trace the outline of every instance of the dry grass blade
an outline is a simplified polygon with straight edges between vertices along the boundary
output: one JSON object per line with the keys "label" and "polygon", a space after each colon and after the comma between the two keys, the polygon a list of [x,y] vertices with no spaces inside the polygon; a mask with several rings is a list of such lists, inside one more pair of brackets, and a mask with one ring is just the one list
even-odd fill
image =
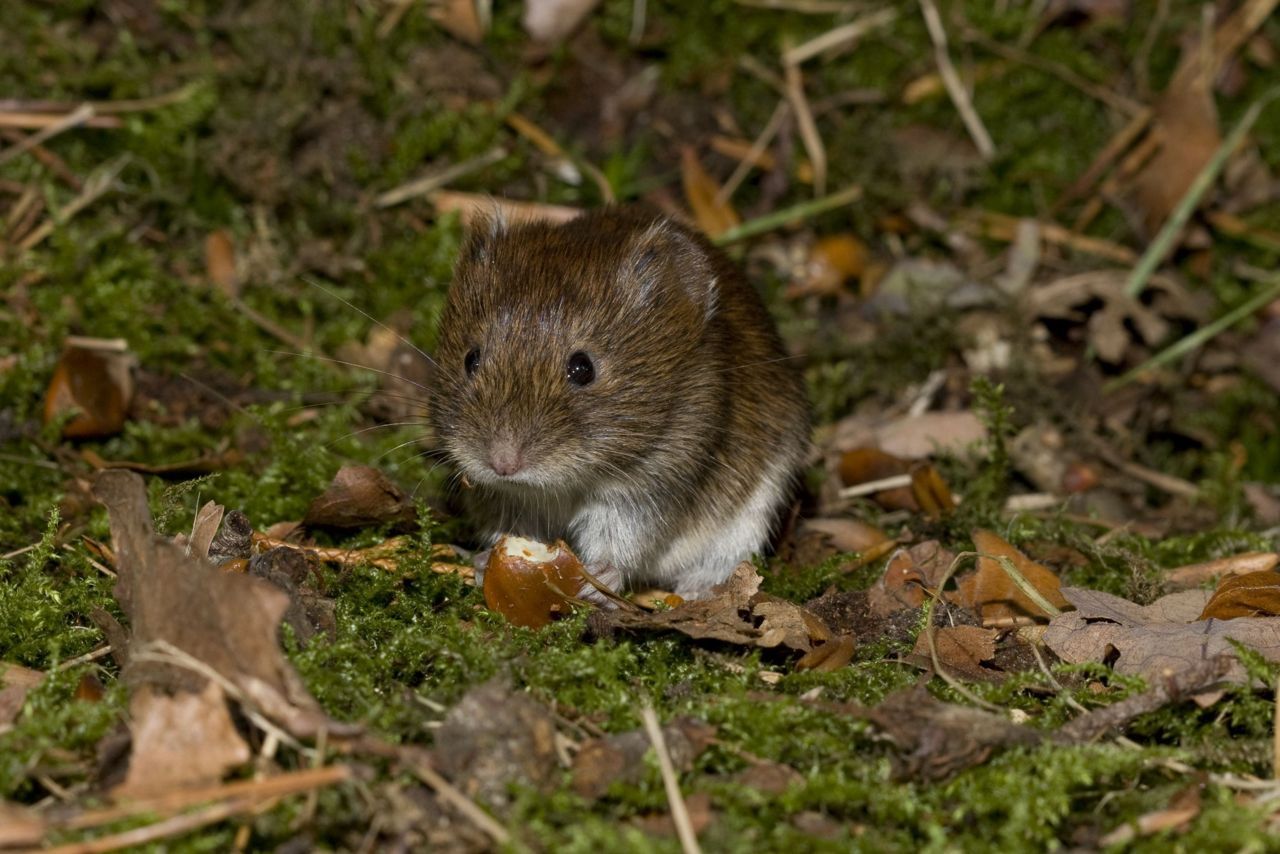
{"label": "dry grass blade", "polygon": [[6,150],[0,153],[0,165],[26,152],[34,149],[57,135],[87,122],[95,115],[93,107],[88,104],[84,104],[58,121],[47,126]]}
{"label": "dry grass blade", "polygon": [[484,831],[497,845],[509,845],[512,841],[510,833],[500,824],[485,812],[474,802],[426,763],[421,761],[409,763],[413,772],[443,800],[450,804],[477,827]]}
{"label": "dry grass blade", "polygon": [[430,194],[465,176],[497,163],[507,157],[508,153],[505,147],[498,146],[474,158],[441,169],[433,173],[411,181],[378,195],[375,199],[375,206],[381,208],[397,205],[414,198]]}
{"label": "dry grass blade", "polygon": [[798,66],[792,64],[784,65],[784,80],[787,99],[796,118],[798,130],[812,166],[814,191],[819,197],[825,193],[828,166],[826,151],[804,91],[803,77]]}
{"label": "dry grass blade", "polygon": [[772,115],[745,155],[740,158],[738,166],[722,187],[716,197],[717,204],[726,204],[746,177],[755,166],[777,134],[789,110],[789,104],[784,99],[776,105]]}
{"label": "dry grass blade", "polygon": [[85,182],[84,188],[80,194],[38,227],[24,237],[18,244],[21,249],[28,250],[34,247],[51,235],[58,226],[68,221],[103,196],[115,186],[115,180],[131,160],[130,155],[126,154],[97,169]]}
{"label": "dry grass blade", "polygon": [[936,6],[932,0],[918,0],[930,37],[935,49],[935,60],[949,96],[960,114],[965,126],[983,158],[990,161],[995,155],[994,143],[973,106],[971,99],[949,57],[946,32]]}
{"label": "dry grass blade", "polygon": [[860,186],[854,185],[822,198],[816,199],[772,212],[753,220],[748,221],[717,236],[713,242],[719,245],[725,245],[749,238],[810,217],[851,204],[861,198],[863,191]]}
{"label": "dry grass blade", "polygon": [[641,716],[645,731],[655,750],[671,813],[683,851],[687,854],[697,854],[701,851],[687,808],[680,790],[673,763],[669,752],[655,710],[647,701],[641,708]]}
{"label": "dry grass blade", "polygon": [[846,46],[860,39],[871,31],[889,24],[897,18],[898,12],[891,8],[884,8],[866,15],[858,19],[784,51],[782,58],[784,65],[798,65],[829,51]]}
{"label": "dry grass blade", "polygon": [[[63,114],[34,112],[8,111],[0,109],[0,127],[30,130],[41,130],[60,125],[66,121],[67,116]],[[98,115],[87,119],[81,123],[85,126],[102,129],[115,129],[123,126],[123,122],[118,117]]]}

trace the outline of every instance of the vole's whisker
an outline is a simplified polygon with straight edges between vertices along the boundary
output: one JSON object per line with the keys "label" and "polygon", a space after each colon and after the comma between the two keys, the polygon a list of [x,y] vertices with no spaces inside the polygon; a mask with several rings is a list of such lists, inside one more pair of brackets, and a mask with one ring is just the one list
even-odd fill
{"label": "vole's whisker", "polygon": [[427,426],[427,422],[423,421],[402,421],[374,425],[349,432],[325,444],[324,447],[331,448],[338,443],[354,437],[360,435],[378,430],[410,426],[419,426],[423,427]]}
{"label": "vole's whisker", "polygon": [[396,451],[414,444],[422,440],[422,435],[408,441],[399,444],[391,448],[376,456],[373,460],[373,462],[379,461],[388,455]]}
{"label": "vole's whisker", "polygon": [[393,334],[403,344],[412,349],[434,366],[439,367],[433,358],[399,333],[360,308],[322,285],[312,277],[303,275],[301,278],[310,285],[318,289],[357,312],[380,328]]}
{"label": "vole's whisker", "polygon": [[428,387],[395,373],[375,368],[365,365],[322,355],[283,350],[265,350],[264,352],[298,358],[307,358],[319,361],[341,365],[366,371],[405,382],[429,394],[431,390]]}
{"label": "vole's whisker", "polygon": [[771,364],[790,361],[807,358],[807,354],[794,354],[770,359],[736,365],[722,369],[715,373],[728,373],[762,365]]}

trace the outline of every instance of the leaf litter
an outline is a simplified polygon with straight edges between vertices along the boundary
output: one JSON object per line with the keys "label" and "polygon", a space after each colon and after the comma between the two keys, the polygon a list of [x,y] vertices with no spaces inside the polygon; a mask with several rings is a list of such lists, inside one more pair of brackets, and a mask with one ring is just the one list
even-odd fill
{"label": "leaf litter", "polygon": [[[603,813],[647,834],[670,833],[678,809],[657,797],[652,744],[630,713],[650,689],[673,712],[661,732],[695,830],[719,840],[736,805],[717,788],[727,779],[773,798],[787,791],[815,804],[773,828],[822,838],[887,832],[846,794],[815,793],[814,773],[854,779],[846,754],[890,755],[900,778],[932,782],[967,774],[1009,748],[1088,744],[1143,722],[1155,745],[1173,737],[1160,711],[1175,704],[1220,702],[1225,681],[1243,682],[1274,656],[1275,543],[1250,530],[1187,546],[1216,496],[1240,488],[1260,523],[1271,511],[1266,446],[1229,444],[1196,418],[1268,371],[1261,331],[1237,354],[1233,338],[1198,348],[1177,377],[1154,373],[1124,396],[1097,389],[1211,315],[1204,278],[1211,232],[1265,241],[1246,217],[1265,201],[1254,150],[1232,153],[1223,185],[1194,201],[1203,214],[1181,239],[1185,253],[1129,295],[1130,277],[1094,262],[1129,264],[1136,254],[1112,223],[1085,233],[1104,204],[1116,203],[1148,235],[1174,215],[1223,139],[1205,61],[1248,79],[1274,38],[1261,24],[1271,3],[1252,0],[1211,28],[1197,21],[1180,67],[1149,110],[1150,139],[1082,174],[1077,225],[967,209],[990,171],[964,138],[906,115],[895,138],[864,112],[873,171],[885,139],[912,197],[906,214],[876,189],[852,219],[794,217],[754,248],[790,258],[789,339],[804,339],[823,429],[817,436],[826,492],[806,498],[772,567],[743,566],[711,597],[686,603],[657,592],[642,607],[603,595],[579,569],[487,567],[483,591],[468,591],[473,562],[443,517],[421,518],[395,474],[349,465],[281,512],[247,514],[203,503],[189,534],[171,541],[155,536],[141,483],[116,465],[168,478],[206,470],[230,475],[213,487],[256,502],[281,475],[242,439],[155,464],[145,431],[178,427],[190,416],[221,436],[233,407],[180,397],[155,370],[155,346],[129,334],[139,352],[109,365],[73,357],[53,367],[45,421],[84,446],[70,455],[0,409],[0,433],[42,450],[73,493],[94,469],[111,507],[112,548],[85,552],[119,580],[119,610],[90,609],[129,693],[131,739],[124,758],[91,774],[98,792],[154,806],[170,791],[191,798],[188,831],[370,773],[380,761],[421,780],[367,785],[382,812],[349,843],[477,849],[510,841],[511,828],[598,822]],[[352,55],[316,63],[300,48],[283,73],[302,95],[286,99],[267,82],[251,123],[220,107],[212,167],[254,213],[201,225],[176,254],[203,260],[203,279],[231,301],[292,301],[286,282],[300,265],[358,287],[395,278],[376,266],[397,232],[423,236],[498,207],[511,217],[562,220],[616,191],[677,211],[683,201],[705,232],[725,232],[821,174],[849,168],[832,128],[860,104],[914,102],[943,94],[938,75],[902,67],[883,91],[842,93],[830,75],[858,57],[844,46],[782,81],[795,111],[753,145],[757,117],[723,94],[743,84],[731,61],[699,78],[679,114],[650,62],[671,46],[671,19],[639,3],[627,39],[641,55],[604,47],[599,34],[619,29],[612,11],[528,3],[526,20],[558,18],[534,34],[598,77],[599,99],[568,87],[610,144],[631,145],[661,168],[634,176],[624,154],[609,160],[593,189],[579,149],[605,155],[565,113],[538,116],[535,101],[514,106],[554,134],[551,154],[520,129],[486,130],[473,153],[438,144],[457,130],[438,117],[459,109],[501,128],[509,105],[486,47],[511,38],[511,19],[488,20],[488,3],[396,4],[377,10],[370,37],[389,44],[434,22],[449,32],[446,74],[389,73],[397,98],[373,99]],[[371,636],[366,656],[397,655],[416,723],[396,735],[435,744],[394,746],[330,717],[288,662],[341,642],[345,603],[325,589],[336,578],[386,585],[378,606],[390,609],[427,589],[420,616],[444,637],[428,656]],[[395,374],[360,413],[381,423],[420,418],[425,372],[400,363],[396,336],[372,331],[329,352]],[[1200,790],[1231,779],[1182,769],[1178,789],[1128,822],[1101,815],[1097,844],[1122,844],[1138,834],[1195,832],[1199,814],[1217,808]],[[1025,32],[1037,45],[1104,38],[1125,4],[1052,4]],[[60,672],[7,664],[0,676],[0,734],[29,726]],[[1010,54],[963,69],[977,98],[954,102],[971,128],[998,112],[988,94],[1021,63]],[[344,201],[410,188],[405,176],[447,173],[448,163],[488,170],[345,221]],[[33,845],[67,824],[59,812],[2,806],[0,844]],[[915,352],[942,352],[906,379],[895,376],[912,352],[877,361],[850,344],[887,340],[898,317]],[[312,183],[328,194],[343,229],[297,229],[287,210]],[[48,241],[42,196],[15,195],[4,239]],[[735,681],[768,688],[748,704],[781,708],[787,741],[739,716]],[[521,798],[554,798],[568,779],[600,811],[548,818]],[[1008,368],[1016,425],[974,390],[973,376]],[[75,550],[88,512],[68,502],[73,527],[49,539],[52,568]],[[885,733],[892,748],[844,731],[838,749],[815,749],[840,717]],[[534,173],[506,182],[512,161],[485,157],[516,145],[539,147]],[[556,74],[542,46],[513,67],[535,91]],[[961,340],[945,339],[912,303],[963,315]],[[33,764],[23,801],[58,791],[47,762]],[[5,297],[8,309],[34,323],[31,286],[18,282]],[[522,663],[501,679],[472,647],[500,649]],[[127,232],[142,242],[184,239],[152,227],[151,211]],[[8,139],[50,169],[49,139]],[[566,678],[531,657],[561,661],[567,648],[583,658]],[[1034,454],[1009,442],[1030,417],[1052,427],[1026,434]],[[1156,523],[1181,535],[1164,544],[1132,536]],[[376,311],[405,336],[422,317]],[[442,688],[435,675],[458,669],[476,686]],[[1141,773],[1098,783],[1121,799]],[[271,770],[262,781],[223,781],[250,765]],[[585,692],[596,681],[626,701],[610,706]],[[1274,432],[1274,412],[1253,404],[1255,429]],[[313,429],[325,416],[314,407],[289,427]],[[137,24],[153,40],[181,22]],[[1154,595],[1226,577],[1218,589]],[[343,764],[287,771],[338,752]],[[240,402],[252,378],[218,389]],[[970,23],[947,19],[955,49]],[[85,676],[81,702],[106,702]],[[1021,369],[1037,374],[1041,389],[1016,385]],[[235,55],[236,73],[256,82],[252,64]],[[362,160],[401,161],[394,176]],[[209,349],[234,361],[241,341]],[[1041,824],[1065,840],[1065,818]],[[963,832],[943,819],[927,833]],[[910,143],[935,140],[940,158]],[[1107,104],[1142,105],[1115,91]],[[27,368],[7,359],[0,378]],[[858,52],[884,47],[865,34]],[[235,485],[250,470],[261,487]],[[1102,455],[1096,437],[1122,450]]]}

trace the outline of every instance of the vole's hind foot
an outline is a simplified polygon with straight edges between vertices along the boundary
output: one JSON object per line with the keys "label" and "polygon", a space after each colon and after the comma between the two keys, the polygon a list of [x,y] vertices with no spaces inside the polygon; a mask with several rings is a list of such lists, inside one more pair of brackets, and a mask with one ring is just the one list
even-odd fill
{"label": "vole's hind foot", "polygon": [[[598,583],[602,587],[606,588],[616,596],[620,596],[623,580],[622,572],[615,567],[607,564],[588,564],[583,567],[583,571]],[[615,601],[593,585],[587,583],[579,590],[577,598],[608,610],[612,610],[618,607]]]}

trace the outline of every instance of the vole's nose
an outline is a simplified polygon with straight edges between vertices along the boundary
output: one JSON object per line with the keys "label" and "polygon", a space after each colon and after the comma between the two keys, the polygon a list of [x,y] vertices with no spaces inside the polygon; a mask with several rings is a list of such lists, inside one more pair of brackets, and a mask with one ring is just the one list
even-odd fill
{"label": "vole's nose", "polygon": [[507,439],[499,439],[494,441],[490,448],[489,459],[490,466],[497,475],[504,477],[510,477],[523,469],[525,464],[524,456],[521,450],[514,441]]}

